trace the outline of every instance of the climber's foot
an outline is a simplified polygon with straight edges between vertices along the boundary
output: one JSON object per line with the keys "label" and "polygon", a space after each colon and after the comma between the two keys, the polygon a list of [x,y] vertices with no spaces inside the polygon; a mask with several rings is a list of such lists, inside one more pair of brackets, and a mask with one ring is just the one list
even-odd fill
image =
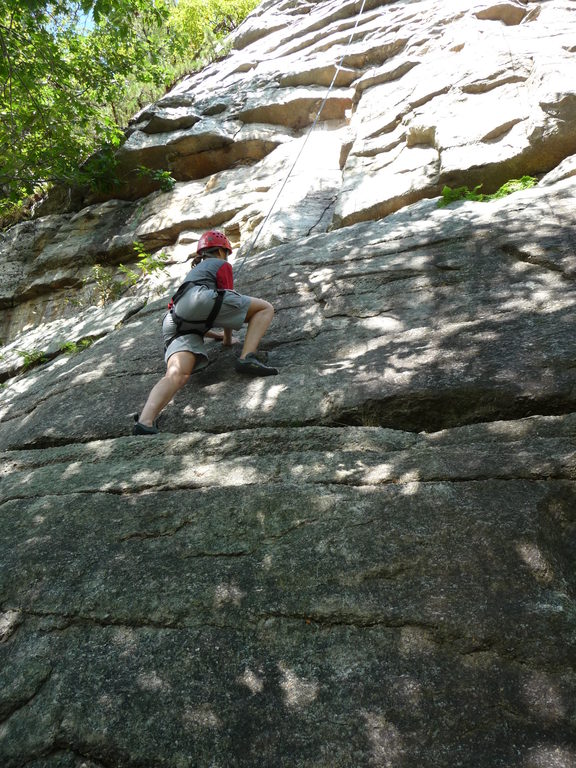
{"label": "climber's foot", "polygon": [[259,360],[257,356],[253,353],[248,353],[246,357],[237,359],[235,363],[235,370],[239,373],[252,376],[269,376],[278,374],[278,369],[267,365],[263,362]]}
{"label": "climber's foot", "polygon": [[159,430],[158,431],[157,421],[154,422],[153,426],[148,426],[143,424],[138,421],[139,414],[135,414],[134,419],[135,423],[132,430],[132,435],[150,435],[157,434]]}

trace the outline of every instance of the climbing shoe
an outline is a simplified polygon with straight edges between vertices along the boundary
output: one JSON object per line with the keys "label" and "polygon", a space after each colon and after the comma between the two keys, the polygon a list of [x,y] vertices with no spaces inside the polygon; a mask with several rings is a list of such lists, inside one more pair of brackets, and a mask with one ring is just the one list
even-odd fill
{"label": "climbing shoe", "polygon": [[134,419],[135,423],[132,430],[132,435],[150,435],[157,434],[159,430],[158,431],[157,421],[155,421],[153,426],[151,427],[141,424],[138,420],[140,414],[135,414]]}
{"label": "climbing shoe", "polygon": [[237,359],[235,362],[235,370],[239,373],[252,376],[266,376],[277,375],[279,371],[275,368],[270,366],[259,360],[255,353],[248,353],[244,359]]}

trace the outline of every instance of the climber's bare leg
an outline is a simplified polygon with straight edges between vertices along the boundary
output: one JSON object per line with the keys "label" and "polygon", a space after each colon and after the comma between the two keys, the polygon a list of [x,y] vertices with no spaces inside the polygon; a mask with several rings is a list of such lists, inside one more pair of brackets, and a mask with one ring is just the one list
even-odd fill
{"label": "climber's bare leg", "polygon": [[145,405],[139,417],[139,423],[151,427],[158,416],[179,390],[186,384],[196,365],[196,357],[192,352],[182,351],[172,354],[168,360],[166,374],[152,389]]}
{"label": "climber's bare leg", "polygon": [[274,308],[270,303],[264,300],[251,297],[250,305],[245,320],[248,324],[240,359],[244,359],[248,353],[255,353],[262,338],[266,332],[274,316]]}

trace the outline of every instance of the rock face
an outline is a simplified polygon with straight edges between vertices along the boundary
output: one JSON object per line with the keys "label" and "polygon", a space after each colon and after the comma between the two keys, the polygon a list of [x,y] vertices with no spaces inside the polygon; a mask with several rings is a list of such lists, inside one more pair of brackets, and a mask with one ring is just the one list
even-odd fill
{"label": "rock face", "polygon": [[[576,74],[574,67],[576,21],[570,1],[488,3],[268,0],[234,33],[230,55],[185,80],[134,118],[118,158],[123,180],[107,198],[71,197],[68,205],[2,232],[0,462],[0,766],[35,768],[370,768],[574,768],[576,764],[576,320]],[[263,346],[281,375],[249,382],[233,373],[233,351],[209,341],[210,363],[163,413],[160,435],[145,439],[130,436],[131,418],[163,371],[159,325],[169,293],[180,281],[201,230],[222,227],[233,241],[238,289],[271,300],[277,315]],[[169,257],[165,275],[142,279],[118,300],[105,303],[102,270],[134,265],[135,245]],[[443,185],[493,192],[505,181],[525,175],[538,178],[538,185],[498,200],[437,206]],[[172,172],[177,185],[165,193],[135,171],[141,165]]]}

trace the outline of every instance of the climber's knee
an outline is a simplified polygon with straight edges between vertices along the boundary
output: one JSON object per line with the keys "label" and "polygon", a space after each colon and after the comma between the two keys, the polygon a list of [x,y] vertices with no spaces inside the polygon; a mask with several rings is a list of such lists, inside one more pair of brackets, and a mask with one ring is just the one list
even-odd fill
{"label": "climber's knee", "polygon": [[183,351],[175,353],[169,358],[165,377],[171,384],[175,391],[181,389],[188,381],[193,371],[196,364],[196,356],[192,353]]}
{"label": "climber's knee", "polygon": [[190,373],[176,372],[172,372],[166,374],[165,378],[170,381],[175,390],[178,390],[185,386],[188,381],[190,377]]}

